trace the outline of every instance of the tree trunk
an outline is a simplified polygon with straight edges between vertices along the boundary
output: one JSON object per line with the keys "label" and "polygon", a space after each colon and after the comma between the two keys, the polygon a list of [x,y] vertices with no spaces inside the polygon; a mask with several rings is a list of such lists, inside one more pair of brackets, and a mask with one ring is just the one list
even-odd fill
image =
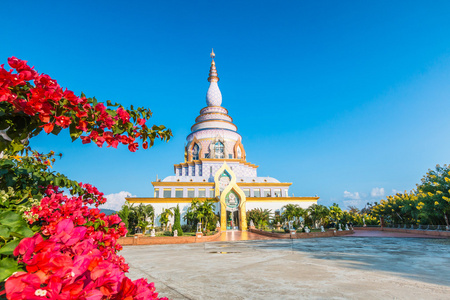
{"label": "tree trunk", "polygon": [[446,222],[447,230],[449,228],[449,224],[447,215],[444,213],[444,217]]}

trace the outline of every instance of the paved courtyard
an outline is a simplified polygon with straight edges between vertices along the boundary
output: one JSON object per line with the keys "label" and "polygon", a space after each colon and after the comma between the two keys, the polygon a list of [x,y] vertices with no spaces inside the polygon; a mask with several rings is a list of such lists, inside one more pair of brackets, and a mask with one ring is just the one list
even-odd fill
{"label": "paved courtyard", "polygon": [[334,237],[330,238],[288,240],[223,241],[206,243],[171,245],[135,246],[125,247],[121,252],[131,267],[129,276],[133,279],[144,277],[154,282],[160,295],[175,299],[450,299],[450,239],[395,238],[375,237]]}

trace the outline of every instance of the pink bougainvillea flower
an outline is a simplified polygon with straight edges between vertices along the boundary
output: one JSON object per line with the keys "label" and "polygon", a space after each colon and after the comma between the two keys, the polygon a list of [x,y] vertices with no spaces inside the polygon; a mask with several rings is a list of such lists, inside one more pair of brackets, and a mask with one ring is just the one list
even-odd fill
{"label": "pink bougainvillea flower", "polygon": [[37,299],[35,292],[41,288],[41,283],[42,283],[40,279],[37,275],[24,272],[18,272],[7,279],[5,286],[5,291],[6,289],[8,299],[14,300],[19,299]]}
{"label": "pink bougainvillea flower", "polygon": [[38,244],[43,241],[43,240],[42,236],[38,233],[36,233],[33,237],[29,238],[24,238],[24,239],[20,241],[19,245],[14,249],[13,254],[16,256],[21,256],[23,262],[28,263],[35,249],[35,245]]}
{"label": "pink bougainvillea flower", "polygon": [[58,223],[56,227],[56,233],[51,239],[55,241],[59,241],[68,246],[73,245],[83,238],[86,233],[87,229],[84,227],[75,227],[73,221],[70,219],[65,219]]}
{"label": "pink bougainvillea flower", "polygon": [[124,123],[128,122],[130,118],[130,117],[127,111],[125,110],[121,107],[120,106],[117,110],[117,114],[122,121]]}

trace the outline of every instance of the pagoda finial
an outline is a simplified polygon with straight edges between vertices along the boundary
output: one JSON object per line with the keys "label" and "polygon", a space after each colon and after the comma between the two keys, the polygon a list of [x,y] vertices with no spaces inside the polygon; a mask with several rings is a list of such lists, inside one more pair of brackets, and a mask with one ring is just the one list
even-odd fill
{"label": "pagoda finial", "polygon": [[212,59],[209,75],[208,80],[210,82],[214,81],[217,82],[219,81],[219,79],[215,65],[215,60],[214,62],[215,54],[212,48],[212,53],[211,51],[210,56]]}
{"label": "pagoda finial", "polygon": [[208,80],[210,82],[210,86],[208,90],[206,98],[207,104],[209,106],[220,106],[222,101],[222,96],[217,83],[219,79],[216,68],[214,58],[215,58],[215,54],[213,50],[213,48],[210,56],[212,59],[209,75]]}

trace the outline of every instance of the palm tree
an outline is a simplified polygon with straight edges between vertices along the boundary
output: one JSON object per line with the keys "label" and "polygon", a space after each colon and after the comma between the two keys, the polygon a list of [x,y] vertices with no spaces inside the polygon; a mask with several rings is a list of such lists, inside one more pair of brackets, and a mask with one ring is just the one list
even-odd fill
{"label": "palm tree", "polygon": [[183,218],[185,220],[190,224],[195,226],[197,223],[201,222],[203,228],[207,228],[209,223],[213,222],[217,217],[214,212],[215,208],[215,199],[207,199],[202,202],[196,198],[192,200],[191,204]]}
{"label": "palm tree", "polygon": [[208,222],[212,221],[215,217],[214,211],[215,207],[214,208],[215,203],[214,199],[206,199],[205,201],[200,204],[197,210],[197,217],[200,222],[202,222],[203,227],[207,229]]}
{"label": "palm tree", "polygon": [[258,228],[263,229],[269,224],[269,222],[271,215],[271,210],[269,209],[256,208],[251,210],[247,211],[247,220],[249,223],[251,219]]}
{"label": "palm tree", "polygon": [[191,204],[188,208],[186,213],[183,217],[184,220],[190,225],[196,225],[196,224],[198,221],[197,217],[197,213],[200,203],[198,199],[196,198],[194,198],[191,203]]}
{"label": "palm tree", "polygon": [[282,214],[282,216],[285,220],[289,221],[293,220],[296,215],[296,212],[298,212],[299,205],[295,204],[288,204],[282,207],[284,210]]}
{"label": "palm tree", "polygon": [[153,227],[154,225],[154,220],[155,214],[154,207],[151,205],[145,205],[143,209],[143,213],[145,216],[145,220],[150,219],[150,222],[149,222]]}
{"label": "palm tree", "polygon": [[141,228],[142,232],[145,233],[145,231],[150,224],[150,222],[144,220],[140,220],[138,223],[137,227]]}
{"label": "palm tree", "polygon": [[307,210],[303,208],[298,205],[297,206],[295,209],[294,213],[296,218],[297,218],[298,222],[300,222],[300,217],[304,219],[306,219],[306,218],[308,214]]}
{"label": "palm tree", "polygon": [[162,213],[160,215],[160,222],[162,226],[163,226],[166,231],[167,229],[167,225],[169,221],[169,217],[172,216],[173,216],[172,208],[166,208],[168,209],[164,209]]}
{"label": "palm tree", "polygon": [[317,228],[318,223],[322,225],[325,218],[328,216],[329,212],[328,208],[327,207],[322,205],[312,204],[307,210],[312,220],[313,225]]}
{"label": "palm tree", "polygon": [[[142,203],[137,206],[132,205],[130,206],[124,205],[118,215],[125,218],[125,214],[128,214],[128,229],[134,230],[136,228],[140,228],[144,232],[148,225],[153,224],[154,214],[154,209],[152,205],[143,205]],[[150,218],[150,222],[148,221]]]}

